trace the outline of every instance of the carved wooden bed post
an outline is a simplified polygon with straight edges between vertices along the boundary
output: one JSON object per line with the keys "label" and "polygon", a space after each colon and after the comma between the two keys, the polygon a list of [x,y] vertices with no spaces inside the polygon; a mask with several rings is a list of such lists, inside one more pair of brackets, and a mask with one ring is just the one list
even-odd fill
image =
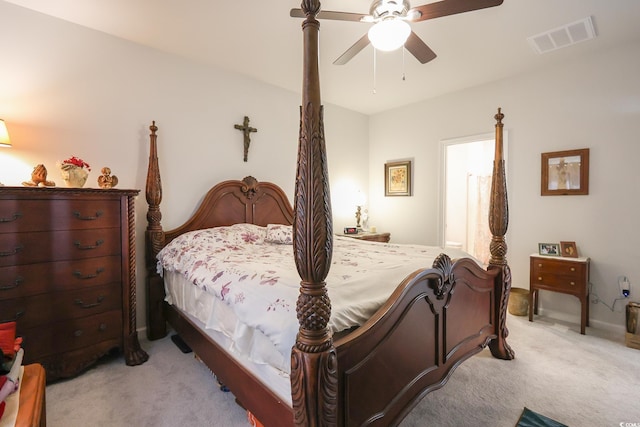
{"label": "carved wooden bed post", "polygon": [[326,156],[319,79],[318,52],[319,23],[315,18],[320,9],[320,1],[304,0],[301,6],[306,18],[302,25],[304,44],[303,82],[299,145],[294,207],[294,254],[296,266],[301,279],[301,287],[296,309],[299,323],[299,331],[291,356],[291,381],[294,421],[297,426],[324,426],[337,424],[337,357],[331,334],[327,326],[330,318],[331,310],[330,300],[327,293],[325,280],[330,268],[332,255],[332,223],[327,162]]}
{"label": "carved wooden bed post", "polygon": [[148,223],[147,229],[145,234],[146,240],[147,296],[147,337],[152,340],[161,338],[166,335],[166,325],[163,314],[164,290],[162,279],[156,271],[156,256],[164,244],[164,232],[161,225],[161,217],[160,205],[162,198],[162,190],[157,153],[157,128],[154,120],[150,128],[150,151],[146,187],[146,198],[148,205],[147,219]]}
{"label": "carved wooden bed post", "polygon": [[506,342],[508,331],[506,324],[506,317],[509,293],[511,286],[511,272],[506,260],[507,247],[505,237],[508,226],[508,204],[503,143],[503,125],[502,120],[504,116],[501,112],[501,108],[498,108],[498,113],[494,116],[497,122],[495,126],[495,152],[492,179],[491,196],[489,212],[489,227],[492,234],[492,240],[490,246],[490,253],[489,270],[497,268],[501,270],[502,282],[502,292],[496,295],[496,315],[499,331],[498,337],[489,343],[490,350],[495,357],[509,360],[514,358],[514,352]]}

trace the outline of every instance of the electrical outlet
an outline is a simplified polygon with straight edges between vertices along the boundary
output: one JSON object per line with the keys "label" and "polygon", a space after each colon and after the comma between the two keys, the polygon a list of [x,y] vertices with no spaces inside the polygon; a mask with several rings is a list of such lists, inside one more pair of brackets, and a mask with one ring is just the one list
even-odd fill
{"label": "electrical outlet", "polygon": [[621,276],[618,281],[621,295],[625,298],[627,298],[630,296],[631,288],[631,284],[629,280],[626,276]]}

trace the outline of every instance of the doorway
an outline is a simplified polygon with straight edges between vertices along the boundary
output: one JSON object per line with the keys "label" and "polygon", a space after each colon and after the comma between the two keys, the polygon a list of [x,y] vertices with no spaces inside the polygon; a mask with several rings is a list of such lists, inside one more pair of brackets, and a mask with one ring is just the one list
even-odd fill
{"label": "doorway", "polygon": [[441,245],[462,249],[476,258],[484,264],[488,264],[490,256],[489,249],[491,238],[488,222],[491,182],[495,145],[494,137],[491,133],[469,137],[441,141],[442,164],[441,189],[440,193],[442,210],[440,229],[442,234]]}

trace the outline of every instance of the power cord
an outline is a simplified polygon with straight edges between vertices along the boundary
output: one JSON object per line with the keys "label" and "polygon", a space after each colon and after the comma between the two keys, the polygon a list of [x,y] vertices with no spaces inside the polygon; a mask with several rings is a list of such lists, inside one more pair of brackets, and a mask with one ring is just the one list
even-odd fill
{"label": "power cord", "polygon": [[[615,298],[612,304],[610,305],[608,304],[599,297],[596,292],[595,292],[593,283],[589,282],[589,294],[591,298],[591,302],[595,304],[600,303],[607,307],[610,311],[614,312],[615,308],[616,302],[626,300],[627,298],[628,297],[623,297]],[[620,293],[624,295],[622,292]],[[620,285],[620,280],[619,283]]]}

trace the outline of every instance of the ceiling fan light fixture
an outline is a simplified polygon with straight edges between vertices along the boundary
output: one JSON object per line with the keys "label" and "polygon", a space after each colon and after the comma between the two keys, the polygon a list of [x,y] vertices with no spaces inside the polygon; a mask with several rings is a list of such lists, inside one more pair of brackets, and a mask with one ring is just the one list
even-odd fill
{"label": "ceiling fan light fixture", "polygon": [[391,19],[385,19],[377,23],[370,28],[368,32],[369,39],[375,49],[382,51],[391,51],[396,50],[403,46],[411,33],[411,28],[409,24],[401,19],[393,18]]}

